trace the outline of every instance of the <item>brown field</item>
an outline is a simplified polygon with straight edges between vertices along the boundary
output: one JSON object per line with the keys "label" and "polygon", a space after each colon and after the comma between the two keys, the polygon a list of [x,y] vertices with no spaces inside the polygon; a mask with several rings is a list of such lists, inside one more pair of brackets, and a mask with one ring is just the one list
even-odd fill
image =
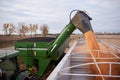
{"label": "brown field", "polygon": [[97,39],[99,40],[103,40],[103,41],[111,43],[118,46],[119,48],[120,46],[120,35],[97,35]]}
{"label": "brown field", "polygon": [[28,38],[32,36],[21,36],[23,37],[19,36],[6,36],[0,35],[0,48],[2,48],[14,46],[14,42],[18,40]]}

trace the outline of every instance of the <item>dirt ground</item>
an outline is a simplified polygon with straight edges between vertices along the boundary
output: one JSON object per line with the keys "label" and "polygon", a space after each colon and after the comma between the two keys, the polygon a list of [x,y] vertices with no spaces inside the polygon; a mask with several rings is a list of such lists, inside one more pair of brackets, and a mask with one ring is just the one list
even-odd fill
{"label": "dirt ground", "polygon": [[19,36],[6,36],[0,35],[0,48],[2,48],[14,46],[14,42],[18,40],[28,38],[32,36],[21,36],[23,37]]}

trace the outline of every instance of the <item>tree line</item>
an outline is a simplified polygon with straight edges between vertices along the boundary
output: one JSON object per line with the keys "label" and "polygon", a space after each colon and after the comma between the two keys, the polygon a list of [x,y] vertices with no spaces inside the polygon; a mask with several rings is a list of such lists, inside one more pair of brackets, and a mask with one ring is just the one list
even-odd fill
{"label": "tree line", "polygon": [[28,32],[31,36],[31,38],[34,34],[36,37],[37,31],[38,30],[40,30],[42,33],[42,37],[46,37],[47,33],[48,35],[49,30],[48,26],[45,24],[44,24],[40,26],[37,24],[32,24],[26,25],[23,23],[18,23],[18,30],[17,28],[14,24],[10,23],[4,23],[3,26],[4,35],[7,36],[9,36],[13,34],[13,33],[17,33],[21,36],[26,36],[26,35]]}

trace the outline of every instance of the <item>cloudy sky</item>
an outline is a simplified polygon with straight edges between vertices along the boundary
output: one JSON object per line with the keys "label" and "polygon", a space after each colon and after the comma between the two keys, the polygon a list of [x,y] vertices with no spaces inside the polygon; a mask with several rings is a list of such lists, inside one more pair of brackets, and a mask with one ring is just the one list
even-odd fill
{"label": "cloudy sky", "polygon": [[[91,22],[93,28],[95,32],[120,32],[120,0],[0,0],[0,33],[3,33],[2,28],[3,23],[14,23],[18,28],[18,23],[24,23],[27,25],[31,23],[34,24],[40,24],[38,25],[46,24],[48,25],[50,33],[57,33],[61,32],[61,31],[69,22],[69,14],[73,9],[77,9],[85,11],[87,11],[90,17],[92,17],[93,20]],[[38,33],[40,32],[39,30]],[[77,32],[79,31],[74,31]]]}

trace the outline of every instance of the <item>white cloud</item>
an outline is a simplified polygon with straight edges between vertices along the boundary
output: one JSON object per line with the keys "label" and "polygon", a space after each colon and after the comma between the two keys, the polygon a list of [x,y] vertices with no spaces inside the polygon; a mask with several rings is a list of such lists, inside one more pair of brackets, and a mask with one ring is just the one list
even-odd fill
{"label": "white cloud", "polygon": [[[100,28],[103,27],[110,28],[105,26],[110,26],[109,23],[109,21],[113,29],[114,24],[115,25],[119,25],[120,15],[119,17],[120,11],[120,4],[119,6],[120,0],[14,0],[16,1],[12,0],[11,1],[7,0],[1,0],[0,3],[0,25],[6,21],[8,22],[15,23],[20,22],[31,23],[48,24],[48,25],[50,28],[51,32],[55,31],[56,32],[54,33],[59,32],[69,23],[69,14],[71,10],[76,9],[86,10],[93,19],[92,23],[95,30],[96,31],[100,31],[99,27]],[[52,30],[54,29],[58,29],[59,27],[59,30]],[[103,23],[106,22],[106,24]],[[108,24],[107,22],[108,20]],[[118,30],[118,27],[117,28]]]}
{"label": "white cloud", "polygon": [[104,8],[111,9],[112,7],[112,9],[120,7],[119,4],[120,4],[120,0],[88,0],[88,4],[94,5]]}

